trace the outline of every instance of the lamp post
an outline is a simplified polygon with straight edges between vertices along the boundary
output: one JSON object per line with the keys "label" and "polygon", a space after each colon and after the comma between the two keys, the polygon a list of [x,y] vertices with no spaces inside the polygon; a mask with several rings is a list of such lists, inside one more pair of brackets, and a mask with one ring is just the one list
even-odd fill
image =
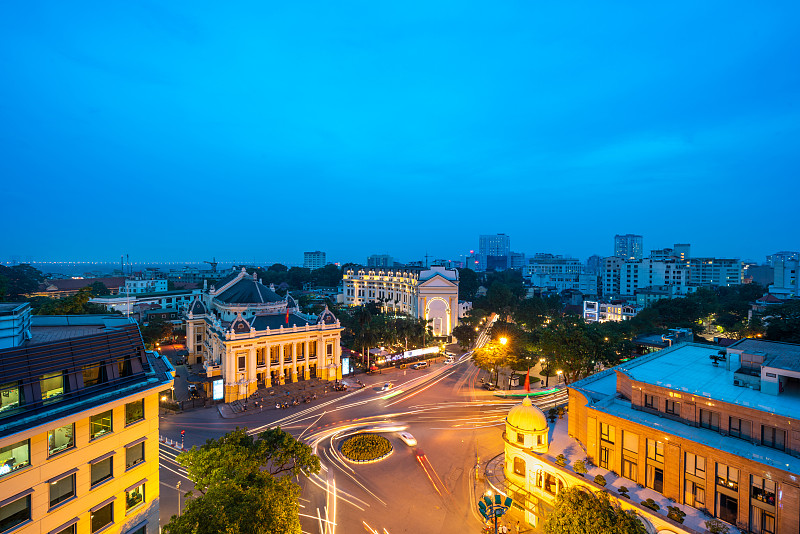
{"label": "lamp post", "polygon": [[478,502],[479,511],[484,518],[488,520],[493,520],[494,524],[494,532],[497,534],[498,530],[498,518],[505,514],[510,507],[513,501],[510,497],[503,498],[503,496],[499,494],[493,496],[490,489],[483,498],[483,499]]}
{"label": "lamp post", "polygon": [[179,480],[176,485],[176,487],[178,494],[178,515],[180,518],[181,514],[181,492],[180,494],[181,481]]}
{"label": "lamp post", "polygon": [[561,370],[557,370],[557,372],[559,384],[561,380],[563,375],[563,371]]}
{"label": "lamp post", "polygon": [[[546,361],[546,358],[540,358],[540,367],[543,372]],[[544,374],[546,374],[546,379],[545,388],[549,388],[549,368],[548,371]]]}

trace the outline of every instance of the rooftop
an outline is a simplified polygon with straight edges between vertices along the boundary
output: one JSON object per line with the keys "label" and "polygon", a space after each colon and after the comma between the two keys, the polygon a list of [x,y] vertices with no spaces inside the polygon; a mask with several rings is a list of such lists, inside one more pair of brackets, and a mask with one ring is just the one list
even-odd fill
{"label": "rooftop", "polygon": [[33,315],[31,329],[32,338],[23,346],[37,345],[76,338],[101,333],[135,323],[134,321],[119,315]]}

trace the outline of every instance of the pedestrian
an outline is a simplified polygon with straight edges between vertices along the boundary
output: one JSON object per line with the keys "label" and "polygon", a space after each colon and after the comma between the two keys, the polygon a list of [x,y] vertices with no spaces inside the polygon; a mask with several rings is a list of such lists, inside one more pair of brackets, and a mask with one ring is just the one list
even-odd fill
{"label": "pedestrian", "polygon": [[517,521],[516,526],[516,534],[519,534],[520,532],[520,523],[521,522]]}

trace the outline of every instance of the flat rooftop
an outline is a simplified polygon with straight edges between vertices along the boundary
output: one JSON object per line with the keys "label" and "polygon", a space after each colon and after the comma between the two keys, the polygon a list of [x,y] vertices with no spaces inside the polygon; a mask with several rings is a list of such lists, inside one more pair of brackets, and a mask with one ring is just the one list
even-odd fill
{"label": "flat rooftop", "polygon": [[61,341],[102,333],[130,324],[136,324],[133,320],[120,315],[66,315],[60,316],[32,315],[31,339],[25,342],[23,346],[36,345]]}
{"label": "flat rooftop", "polygon": [[679,343],[674,346],[660,351],[636,358],[588,378],[572,384],[571,387],[584,391],[594,399],[598,399],[605,395],[614,395],[616,391],[616,377],[613,378],[614,392],[609,374],[617,370],[625,373],[636,381],[659,386],[679,392],[692,394],[698,396],[792,418],[797,418],[800,411],[800,397],[789,395],[771,395],[745,387],[733,386],[733,371],[727,370],[725,362],[720,362],[718,366],[714,366],[709,356],[718,354],[719,346],[694,343]]}

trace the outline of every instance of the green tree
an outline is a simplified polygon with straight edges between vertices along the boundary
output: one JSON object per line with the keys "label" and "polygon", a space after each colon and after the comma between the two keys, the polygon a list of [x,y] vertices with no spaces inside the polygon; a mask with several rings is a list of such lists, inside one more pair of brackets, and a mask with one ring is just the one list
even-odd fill
{"label": "green tree", "polygon": [[773,341],[778,341],[794,343],[800,343],[800,300],[798,301],[791,301],[781,305],[770,307],[764,314],[761,320],[766,326],[766,338]]}
{"label": "green tree", "polygon": [[312,452],[311,447],[298,441],[292,436],[277,427],[263,432],[256,437],[248,435],[245,429],[237,429],[217,440],[208,439],[200,448],[195,447],[179,456],[178,460],[186,469],[199,495],[188,494],[185,510],[180,517],[173,516],[163,530],[168,534],[206,534],[219,533],[246,534],[301,533],[298,507],[300,488],[293,478],[319,473],[320,467],[319,459]]}
{"label": "green tree", "polygon": [[472,301],[476,298],[475,297],[480,284],[478,276],[472,269],[466,268],[458,269],[459,275],[459,300]]}
{"label": "green tree", "polygon": [[473,361],[477,367],[490,373],[495,375],[495,387],[499,380],[499,372],[500,368],[508,366],[511,362],[511,355],[504,345],[497,341],[493,341],[475,350],[472,356]]}
{"label": "green tree", "polygon": [[463,350],[467,350],[472,344],[478,336],[478,332],[474,328],[468,324],[460,324],[454,327],[452,332],[458,341],[459,344]]}
{"label": "green tree", "polygon": [[74,315],[97,314],[104,314],[108,313],[104,306],[91,303],[89,301],[92,297],[92,288],[88,286],[81,289],[74,295],[60,299],[37,299],[34,311],[37,315]]}
{"label": "green tree", "polygon": [[170,322],[160,318],[152,319],[146,326],[141,327],[142,338],[146,345],[152,346],[156,343],[159,343],[169,338],[173,335],[173,324]]}
{"label": "green tree", "polygon": [[13,301],[17,301],[22,300],[25,294],[32,293],[37,291],[40,283],[44,282],[44,277],[39,270],[27,264],[21,264],[10,267],[0,265],[0,288],[3,292],[0,295],[0,300]]}
{"label": "green tree", "polygon": [[91,286],[91,292],[93,296],[105,296],[110,295],[110,291],[101,281],[95,281]]}
{"label": "green tree", "polygon": [[625,511],[616,506],[611,504],[608,494],[604,492],[593,494],[576,487],[565,489],[558,494],[552,511],[544,524],[544,533],[549,534],[646,534],[645,527],[633,511]]}

